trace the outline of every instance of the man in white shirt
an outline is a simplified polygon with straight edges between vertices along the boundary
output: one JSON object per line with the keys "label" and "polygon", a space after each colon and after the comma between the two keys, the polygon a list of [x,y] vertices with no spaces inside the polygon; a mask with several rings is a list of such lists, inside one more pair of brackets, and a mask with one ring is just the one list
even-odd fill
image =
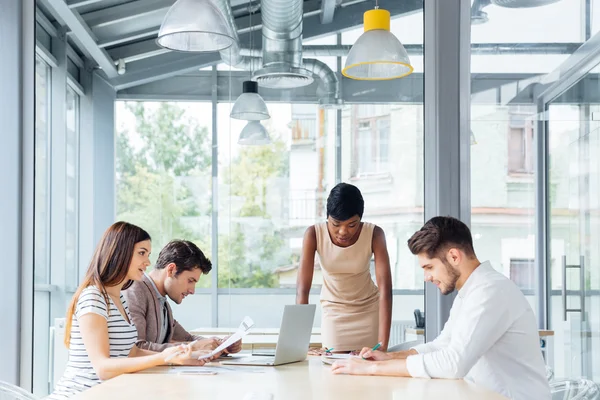
{"label": "man in white shirt", "polygon": [[444,295],[458,290],[449,318],[438,338],[429,343],[419,345],[407,351],[387,353],[364,348],[361,352],[361,356],[334,363],[332,369],[334,373],[362,375],[386,375],[427,378],[466,379],[515,400],[547,400],[551,398],[549,385],[545,376],[545,367],[539,344],[539,337],[534,314],[528,302],[518,287],[502,274],[494,270],[489,262],[480,263],[475,254],[469,229],[464,223],[452,217],[435,217],[430,220],[407,241],[412,253],[417,256],[427,281],[434,283]]}

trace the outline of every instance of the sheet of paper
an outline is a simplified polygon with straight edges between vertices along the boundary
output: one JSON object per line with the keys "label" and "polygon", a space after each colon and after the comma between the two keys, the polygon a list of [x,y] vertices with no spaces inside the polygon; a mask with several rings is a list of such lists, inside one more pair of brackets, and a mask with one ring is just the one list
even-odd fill
{"label": "sheet of paper", "polygon": [[156,373],[161,373],[185,375],[207,375],[235,373],[263,373],[267,372],[267,367],[248,367],[244,366],[236,367],[214,366],[204,366],[200,367],[184,366],[177,366],[166,369],[161,369]]}
{"label": "sheet of paper", "polygon": [[178,374],[181,375],[215,375],[218,373],[215,371],[207,371],[200,370],[196,371],[179,371]]}
{"label": "sheet of paper", "polygon": [[221,352],[241,339],[249,333],[250,329],[254,326],[254,322],[250,317],[246,316],[242,321],[236,332],[235,332],[229,337],[224,342],[211,352],[200,356],[197,358],[200,359],[209,358]]}

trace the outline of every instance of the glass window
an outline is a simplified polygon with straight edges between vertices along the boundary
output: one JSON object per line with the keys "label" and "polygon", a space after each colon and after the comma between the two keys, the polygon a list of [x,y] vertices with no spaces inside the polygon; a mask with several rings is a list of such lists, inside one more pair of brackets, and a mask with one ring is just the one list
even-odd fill
{"label": "glass window", "polygon": [[352,172],[352,177],[358,177],[373,174],[382,174],[389,173],[390,169],[388,163],[390,128],[390,118],[391,112],[389,106],[361,105],[354,105],[352,109],[356,112],[350,112],[355,118],[353,127],[354,131],[351,135],[351,140],[355,142],[354,150],[352,156],[353,164],[355,168]]}
{"label": "glass window", "polygon": [[[365,211],[363,220],[374,223],[381,227],[385,232],[390,261],[394,289],[423,290],[423,273],[416,260],[406,245],[407,239],[422,226],[424,220],[423,207],[424,196],[423,187],[423,108],[421,104],[362,104],[358,105],[346,105],[342,113],[342,180],[355,185],[361,190],[365,203]],[[404,309],[398,301],[393,312],[403,315],[403,319],[412,314],[412,310]]]}
{"label": "glass window", "polygon": [[66,218],[65,231],[66,237],[65,256],[65,263],[66,282],[67,288],[74,290],[77,286],[79,281],[78,276],[78,218],[79,206],[78,199],[79,183],[78,179],[79,159],[79,96],[69,87],[67,87],[66,96]]}
{"label": "glass window", "polygon": [[480,260],[489,260],[493,266],[515,282],[523,290],[537,314],[538,295],[535,283],[536,249],[535,211],[536,207],[534,161],[536,157],[535,146],[535,127],[536,103],[530,92],[532,82],[557,68],[578,47],[567,44],[582,41],[582,17],[581,0],[563,0],[542,7],[512,8],[490,5],[481,9],[487,14],[488,22],[471,25],[472,52],[471,61],[472,84],[471,121],[472,144],[471,149],[471,224],[475,249]]}
{"label": "glass window", "polygon": [[[579,131],[577,105],[568,104],[595,90],[579,90],[568,100],[562,100],[545,115],[538,115],[538,94],[543,91],[535,87],[543,76],[559,80],[562,74],[554,73],[561,64],[566,61],[585,39],[585,27],[588,16],[584,0],[562,0],[544,6],[527,8],[512,8],[489,5],[482,8],[488,19],[486,23],[472,25],[471,36],[472,46],[471,69],[472,74],[471,131],[471,223],[475,249],[480,260],[490,260],[494,267],[512,280],[523,292],[540,320],[545,317],[539,307],[543,293],[538,293],[539,279],[537,268],[545,263],[537,258],[536,247],[539,239],[536,221],[536,212],[542,205],[536,202],[536,182],[539,177],[548,180],[550,212],[550,238],[547,244],[551,259],[548,270],[550,294],[547,304],[549,328],[555,330],[553,354],[563,354],[574,345],[563,328],[562,299],[560,291],[561,285],[561,254],[565,254],[573,209],[569,209],[569,177],[576,159],[569,149],[569,136]],[[550,152],[550,165],[545,178],[536,175],[535,160],[543,155],[537,153],[537,134],[544,134],[548,141]],[[554,358],[552,367],[558,376],[570,377],[583,375],[567,373],[566,365],[576,358],[569,354]],[[549,132],[539,132],[538,118],[556,117],[548,122]]]}
{"label": "glass window", "polygon": [[531,259],[510,259],[510,272],[509,276],[512,281],[522,290],[534,290],[535,286],[535,260]]}
{"label": "glass window", "polygon": [[[325,219],[325,200],[327,192],[334,185],[334,170],[329,159],[334,156],[332,146],[335,135],[335,112],[320,110],[313,104],[269,103],[270,119],[262,122],[268,131],[272,141],[271,146],[241,146],[237,144],[237,139],[246,122],[229,119],[231,103],[222,103],[218,105],[219,139],[219,196],[221,200],[219,210],[219,288],[276,288],[295,287],[304,230],[310,225]],[[315,274],[314,286],[320,286],[319,274]]]}
{"label": "glass window", "polygon": [[[487,15],[488,21],[482,24],[472,24],[471,43],[558,43],[581,42],[583,30],[582,15],[582,0],[563,0],[552,3],[537,7],[523,7],[519,8],[505,7],[492,4],[482,9]],[[525,3],[534,4],[530,1]]]}
{"label": "glass window", "polygon": [[50,115],[51,109],[50,104],[51,86],[51,67],[36,55],[36,64],[35,127],[35,183],[34,218],[35,222],[34,235],[35,284],[49,284],[49,271],[50,249],[49,243],[50,233],[50,217],[49,213],[50,201],[49,180],[50,164],[49,152],[50,148],[50,130],[51,122]]}
{"label": "glass window", "polygon": [[[404,326],[414,325],[414,308],[423,308],[423,274],[405,242],[423,223],[423,104],[384,103],[372,104],[348,103],[341,109],[320,109],[316,104],[294,103],[300,92],[304,102],[312,95],[304,96],[313,87],[318,97],[322,90],[318,82],[298,90],[261,89],[261,94],[267,99],[271,118],[261,122],[273,142],[267,146],[240,146],[237,142],[246,122],[229,118],[235,97],[216,104],[216,116],[218,160],[206,159],[196,154],[195,159],[218,167],[218,177],[214,177],[218,192],[207,196],[210,191],[190,190],[196,197],[174,194],[173,189],[181,180],[175,168],[165,164],[158,152],[178,154],[171,146],[180,117],[161,118],[165,104],[183,108],[182,103],[117,103],[117,209],[119,218],[139,223],[153,234],[153,253],[158,253],[162,242],[178,235],[180,228],[170,231],[164,225],[176,223],[171,210],[184,207],[183,198],[194,205],[195,219],[185,217],[190,229],[201,230],[202,245],[217,242],[217,254],[213,254],[214,268],[210,275],[217,274],[218,287],[210,287],[213,295],[207,299],[207,291],[198,293],[175,311],[180,322],[194,324],[188,328],[202,326],[187,304],[212,305],[210,323],[217,319],[219,326],[235,327],[245,315],[251,315],[258,327],[279,328],[283,306],[295,303],[295,290],[304,233],[309,226],[326,220],[326,200],[330,190],[339,180],[353,183],[360,188],[366,201],[365,220],[381,226],[385,230],[393,277],[393,288],[408,291],[397,295],[392,320],[392,344],[404,341]],[[414,32],[412,43],[422,47],[423,12],[394,23],[398,32]],[[231,83],[241,73],[224,65],[217,67],[221,81]],[[322,284],[323,277],[317,261],[313,278],[312,303]],[[193,118],[208,123],[212,111],[208,105],[193,113]],[[218,232],[211,238],[209,212],[218,213]],[[309,44],[336,44],[336,34],[320,38]],[[339,57],[314,57],[335,69]],[[315,328],[320,326],[320,309],[315,316]],[[212,196],[218,196],[217,209],[212,208]],[[219,99],[228,90],[219,86]],[[210,169],[203,175],[210,184]],[[362,12],[357,18],[357,25],[362,24]]]}
{"label": "glass window", "polygon": [[[152,238],[153,249],[151,257],[154,262],[163,245],[173,239],[185,239],[195,242],[207,257],[211,258],[211,231],[212,193],[211,164],[211,107],[210,103],[158,102],[120,102],[116,102],[116,150],[117,220],[124,220],[138,225],[149,232]],[[202,287],[210,286],[210,276],[202,275],[198,285]]]}
{"label": "glass window", "polygon": [[555,332],[555,354],[565,354],[556,360],[555,375],[576,378],[582,377],[598,382],[600,378],[600,353],[593,350],[600,346],[600,318],[598,298],[600,286],[600,219],[600,157],[600,123],[597,117],[600,110],[600,101],[597,97],[599,64],[589,73],[559,96],[546,104],[547,110],[545,122],[548,137],[549,233],[547,242],[550,255],[549,285],[551,289],[550,318],[549,325]]}

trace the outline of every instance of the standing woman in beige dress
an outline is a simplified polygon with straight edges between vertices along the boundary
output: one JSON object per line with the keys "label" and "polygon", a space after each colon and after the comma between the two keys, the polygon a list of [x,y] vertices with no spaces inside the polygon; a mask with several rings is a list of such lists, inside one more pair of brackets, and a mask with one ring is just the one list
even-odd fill
{"label": "standing woman in beige dress", "polygon": [[[313,277],[315,253],[318,254],[323,276],[323,285],[320,298],[322,313],[321,329],[323,346],[336,352],[349,352],[381,343],[380,350],[387,351],[390,331],[392,308],[392,289],[390,265],[384,231],[379,227],[367,222],[362,222],[364,207],[364,201],[358,187],[341,182],[332,189],[327,200],[327,221],[309,227],[304,234],[303,244],[297,283],[296,304],[307,304]],[[370,259],[374,254],[377,287],[370,276]]]}

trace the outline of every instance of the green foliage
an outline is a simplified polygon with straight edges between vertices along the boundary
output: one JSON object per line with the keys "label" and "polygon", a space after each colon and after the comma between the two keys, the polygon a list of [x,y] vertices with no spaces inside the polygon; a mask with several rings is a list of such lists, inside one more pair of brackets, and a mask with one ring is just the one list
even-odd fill
{"label": "green foliage", "polygon": [[[153,238],[153,261],[161,249],[170,240],[179,238],[193,241],[211,258],[211,143],[207,128],[186,114],[186,110],[175,103],[159,103],[155,106],[143,103],[125,103],[125,110],[132,113],[136,122],[135,132],[118,132],[116,143],[117,209],[118,219],[135,223],[147,230]],[[242,206],[230,227],[230,234],[219,234],[218,259],[218,287],[242,287],[246,288],[275,287],[279,284],[272,270],[278,266],[287,263],[283,239],[270,220],[267,210],[267,188],[274,178],[288,176],[287,152],[283,140],[274,140],[273,146],[244,147],[233,161],[219,172],[231,189],[231,197],[242,200]],[[198,287],[210,287],[212,273],[200,279]],[[262,223],[260,229],[249,226],[257,217]]]}
{"label": "green foliage", "polygon": [[126,108],[136,117],[137,131],[142,141],[142,147],[139,152],[154,171],[161,171],[178,176],[188,175],[194,170],[203,171],[210,167],[211,157],[209,135],[206,127],[200,127],[197,121],[184,115],[185,111],[176,104],[161,102],[157,110],[148,110],[144,102],[126,103]]}

